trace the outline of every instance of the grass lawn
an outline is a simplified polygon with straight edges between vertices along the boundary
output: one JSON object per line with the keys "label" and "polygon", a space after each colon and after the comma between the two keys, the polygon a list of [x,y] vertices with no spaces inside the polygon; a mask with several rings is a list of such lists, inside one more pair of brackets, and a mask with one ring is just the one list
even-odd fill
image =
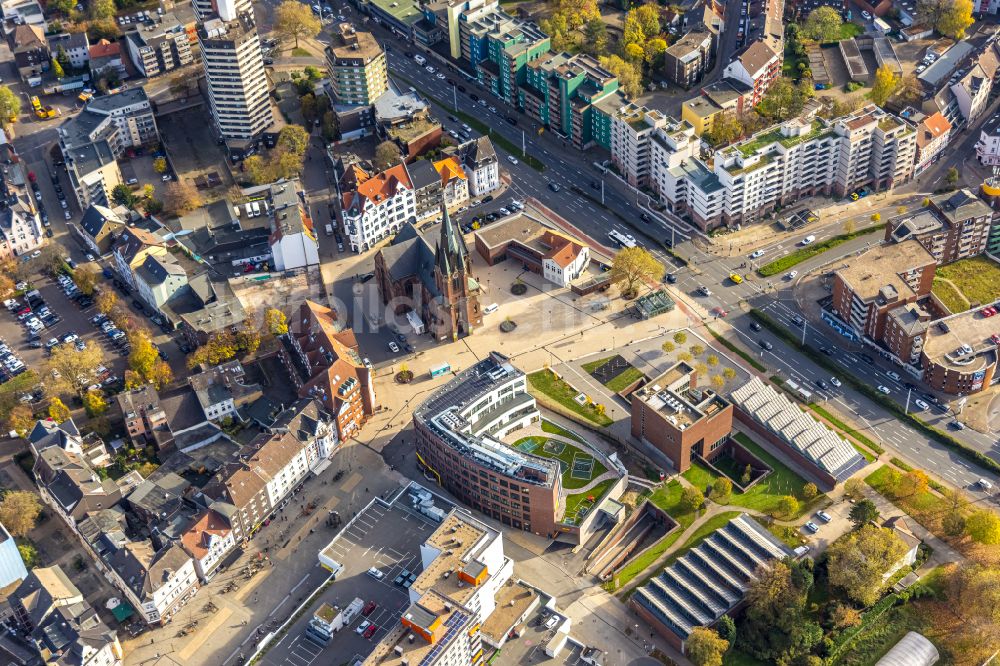
{"label": "grass lawn", "polygon": [[536,392],[543,394],[573,412],[601,426],[609,426],[613,420],[603,414],[599,414],[594,408],[577,403],[574,399],[579,392],[562,379],[558,378],[549,370],[542,370],[528,375],[529,386]]}
{"label": "grass lawn", "polygon": [[762,277],[770,277],[786,271],[798,264],[848,241],[884,229],[885,224],[878,224],[847,234],[841,234],[794,251],[783,257],[762,266],[757,270]]}
{"label": "grass lawn", "polygon": [[957,313],[967,311],[970,306],[969,302],[952,283],[943,280],[935,276],[932,282],[932,291],[952,313]]}
{"label": "grass lawn", "polygon": [[680,524],[681,532],[693,523],[695,516],[693,512],[686,512],[680,508],[680,504],[683,487],[677,480],[672,480],[658,488],[648,497],[651,503],[663,510]]}
{"label": "grass lawn", "polygon": [[983,255],[960,260],[938,268],[935,276],[952,281],[968,301],[985,305],[1000,299],[1000,265],[984,256]]}
{"label": "grass lawn", "polygon": [[790,548],[794,549],[805,544],[806,540],[799,529],[795,527],[785,525],[773,524],[767,528],[772,534]]}
{"label": "grass lawn", "polygon": [[864,32],[864,28],[856,23],[849,21],[842,23],[840,40],[852,39],[863,34]]}
{"label": "grass lawn", "polygon": [[555,434],[575,441],[583,443],[578,436],[556,424],[546,420],[542,420],[541,427],[543,431],[551,434]]}
{"label": "grass lawn", "polygon": [[643,377],[643,373],[635,367],[629,367],[613,379],[605,384],[606,388],[616,393],[623,390]]}
{"label": "grass lawn", "polygon": [[633,558],[610,580],[605,585],[605,590],[613,592],[630,581],[663,555],[677,540],[683,531],[683,527],[677,527],[671,532]]}
{"label": "grass lawn", "polygon": [[615,357],[611,356],[613,357],[608,357],[599,359],[588,363],[582,364],[582,369],[588,373],[591,373]]}
{"label": "grass lawn", "polygon": [[681,475],[694,486],[705,493],[707,495],[711,485],[718,477],[710,470],[698,461],[692,460],[691,467]]}
{"label": "grass lawn", "polygon": [[[594,457],[591,453],[567,443],[540,437],[526,437],[518,440],[514,443],[514,447],[539,457],[558,460],[561,464],[563,488],[569,490],[583,487],[607,471],[606,466]],[[574,477],[572,473],[573,460],[585,457],[593,459],[593,466],[591,470],[590,477],[586,479]],[[562,446],[562,451],[558,453],[546,451],[544,445],[547,441]],[[526,445],[530,443],[536,444],[534,448],[530,450]]]}
{"label": "grass lawn", "polygon": [[294,57],[311,57],[312,53],[305,49],[300,47],[296,47],[292,49],[291,55]]}
{"label": "grass lawn", "polygon": [[[802,501],[802,489],[806,481],[742,433],[736,433],[735,438],[743,446],[771,467],[773,471],[764,479],[744,493],[733,492],[729,501],[730,505],[744,507],[766,513],[776,511],[781,495],[792,495],[800,499],[800,508],[795,517],[805,514],[823,495],[819,495],[811,502]],[[701,466],[701,470],[692,474],[707,486],[717,477],[706,468]],[[684,476],[694,484],[686,471]],[[693,464],[688,472],[695,468]]]}
{"label": "grass lawn", "polygon": [[615,479],[607,479],[585,492],[569,495],[566,496],[566,511],[564,520],[568,522],[575,522],[576,515],[579,510],[581,505],[588,501],[587,498],[591,496],[595,498],[595,505],[600,502],[603,497],[613,483]]}
{"label": "grass lawn", "polygon": [[897,491],[892,478],[892,468],[884,465],[864,478],[865,482],[879,493],[893,501],[900,508],[919,522],[927,529],[941,536],[939,526],[939,518],[952,510],[949,502],[928,490],[897,498]]}

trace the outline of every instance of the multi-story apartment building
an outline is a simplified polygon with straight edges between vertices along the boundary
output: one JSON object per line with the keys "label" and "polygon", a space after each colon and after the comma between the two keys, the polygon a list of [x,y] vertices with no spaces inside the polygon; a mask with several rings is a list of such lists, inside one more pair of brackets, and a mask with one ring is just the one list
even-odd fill
{"label": "multi-story apartment building", "polygon": [[90,45],[86,31],[71,33],[63,33],[47,36],[50,53],[57,58],[64,52],[71,66],[80,69],[86,67],[90,59],[89,49]]}
{"label": "multi-story apartment building", "polygon": [[733,418],[733,405],[708,388],[698,388],[697,370],[685,363],[678,362],[657,378],[631,394],[631,434],[637,439],[648,442],[670,460],[677,471],[682,472],[690,468],[692,455],[710,460],[720,455],[732,430]]}
{"label": "multi-story apartment building", "polygon": [[402,163],[384,171],[371,175],[358,165],[352,166],[341,180],[341,200],[340,204],[341,222],[353,252],[365,252],[381,240],[397,232],[408,220],[416,218],[416,201],[413,187],[407,167]]}
{"label": "multi-story apartment building", "polygon": [[492,143],[488,136],[483,136],[463,143],[458,146],[459,159],[468,178],[468,188],[471,196],[484,196],[500,187],[498,158]]}
{"label": "multi-story apartment building", "polygon": [[[917,124],[916,152],[914,176],[918,176],[942,155],[950,140],[952,128],[951,124],[943,114],[937,112],[932,115],[924,118]],[[979,147],[977,143],[977,156]]]}
{"label": "multi-story apartment building", "polygon": [[137,23],[136,30],[126,34],[125,40],[131,61],[144,77],[151,78],[184,66],[192,62],[191,42],[184,25],[171,13],[166,13],[151,21]]}
{"label": "multi-story apartment building", "polygon": [[781,73],[782,58],[780,53],[765,41],[755,41],[741,54],[726,66],[723,73],[725,78],[737,81],[750,88],[750,92],[746,96],[746,106],[753,107],[759,103],[770,86]]}
{"label": "multi-story apartment building", "polygon": [[474,29],[482,18],[502,11],[498,0],[439,0],[422,3],[424,19],[430,24],[436,25],[447,42],[450,56],[456,60],[464,59],[475,65],[485,57],[485,50],[478,41],[473,39],[470,29]]}
{"label": "multi-story apartment building", "polygon": [[518,94],[519,104],[530,117],[540,124],[571,140],[574,147],[583,150],[597,142],[602,143],[594,130],[594,115],[599,113],[597,105],[608,98],[617,97],[618,83],[617,77],[600,65],[597,59],[587,54],[572,55],[549,52],[547,56],[531,61],[526,68],[525,84],[521,86]]}
{"label": "multi-story apartment building", "polygon": [[[829,121],[807,115],[768,129],[736,144],[717,150],[711,170],[696,158],[684,156],[684,167],[656,171],[667,180],[651,187],[661,193],[668,208],[686,211],[697,226],[707,230],[721,224],[742,224],[759,219],[780,205],[785,205],[804,196],[844,196],[863,185],[880,191],[890,189],[907,181],[912,175],[916,146],[916,133],[912,128],[888,113],[871,105],[853,114]],[[627,172],[630,182],[642,182],[644,161],[635,161],[638,179]],[[685,180],[684,185],[670,182],[669,178]],[[628,164],[623,160],[616,160],[616,164]]]}
{"label": "multi-story apartment building", "polygon": [[69,119],[58,128],[59,144],[79,207],[84,210],[92,204],[107,206],[111,200],[111,192],[115,186],[124,182],[116,160],[126,149],[156,143],[159,139],[151,103],[144,89],[136,87],[111,95],[92,98],[79,114]]}
{"label": "multi-story apartment building", "polygon": [[170,542],[158,550],[150,540],[130,541],[120,532],[102,535],[103,547],[107,549],[98,563],[103,571],[117,588],[121,590],[148,624],[164,624],[169,622],[174,614],[198,591],[199,584],[193,560],[179,545]]}
{"label": "multi-story apartment building", "polygon": [[696,84],[712,66],[714,51],[714,35],[701,25],[685,34],[667,49],[664,55],[664,73],[668,80],[685,88],[689,88]]}
{"label": "multi-story apartment building", "polygon": [[233,531],[227,519],[221,514],[210,509],[205,509],[196,517],[181,536],[179,540],[181,546],[192,558],[198,578],[203,584],[207,584],[215,575],[224,557],[236,547]]}
{"label": "multi-story apartment building", "polygon": [[30,189],[27,166],[14,151],[13,144],[8,143],[0,148],[0,158],[8,165],[0,176],[0,258],[8,258],[28,254],[40,247],[45,241],[32,193]]}
{"label": "multi-story apartment building", "polygon": [[885,241],[902,242],[909,239],[915,239],[933,256],[937,264],[941,265],[981,254],[986,251],[988,238],[993,222],[993,210],[981,199],[966,188],[956,192],[930,196],[927,205],[889,220],[885,230]]}
{"label": "multi-story apartment building", "polygon": [[526,66],[531,62],[546,55],[550,49],[550,39],[533,23],[514,18],[498,11],[477,21],[475,27],[470,23],[470,39],[485,40],[485,59],[478,63],[477,74],[479,81],[495,95],[512,105],[517,105],[519,87],[526,82]]}
{"label": "multi-story apartment building", "polygon": [[670,119],[659,111],[629,103],[618,110],[611,120],[611,154],[612,162],[629,184],[635,187],[645,187],[649,185],[652,164],[651,157],[653,138],[658,130],[666,127]]}
{"label": "multi-story apartment building", "polygon": [[981,164],[985,166],[1000,166],[1000,113],[997,113],[983,124],[980,128],[980,140],[975,144],[976,155]]}
{"label": "multi-story apartment building", "polygon": [[915,302],[930,294],[934,275],[937,264],[933,256],[914,238],[896,244],[882,245],[872,249],[835,272],[831,308],[858,338],[864,337],[877,342],[883,338],[889,311],[906,304]]}
{"label": "multi-story apartment building", "polygon": [[281,357],[299,397],[316,399],[329,413],[334,415],[337,436],[342,441],[358,433],[368,417],[374,414],[376,399],[370,361],[366,364],[358,352],[358,344],[352,329],[346,327],[335,311],[306,299],[300,306],[298,316],[292,320],[297,322],[282,339]]}
{"label": "multi-story apartment building", "polygon": [[388,90],[388,82],[385,53],[372,34],[367,32],[359,32],[348,23],[340,23],[333,33],[330,44],[326,49],[326,59],[332,94],[336,103],[349,106],[370,105],[379,97]]}
{"label": "multi-story apartment building", "polygon": [[237,0],[217,0],[216,13],[204,18],[197,33],[208,86],[208,94],[212,113],[218,135],[225,140],[231,156],[238,159],[247,155],[254,150],[259,140],[274,122],[258,31],[252,10],[243,10]]}

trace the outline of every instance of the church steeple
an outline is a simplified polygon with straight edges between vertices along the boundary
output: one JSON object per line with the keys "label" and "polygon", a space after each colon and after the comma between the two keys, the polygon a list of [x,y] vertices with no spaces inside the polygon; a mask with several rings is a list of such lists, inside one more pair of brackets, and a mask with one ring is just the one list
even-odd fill
{"label": "church steeple", "polygon": [[436,255],[435,260],[439,270],[443,276],[451,276],[453,271],[464,271],[466,267],[466,248],[463,240],[450,219],[446,206],[443,202],[441,206],[442,214],[442,219],[439,239],[435,251]]}

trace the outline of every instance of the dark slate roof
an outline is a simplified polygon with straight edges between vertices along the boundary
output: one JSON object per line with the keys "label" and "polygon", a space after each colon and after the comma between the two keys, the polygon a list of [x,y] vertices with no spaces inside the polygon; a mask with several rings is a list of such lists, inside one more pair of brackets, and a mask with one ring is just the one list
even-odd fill
{"label": "dark slate roof", "polygon": [[29,441],[39,451],[55,446],[64,449],[70,438],[79,438],[79,431],[71,418],[59,425],[50,419],[38,421],[28,436]]}
{"label": "dark slate roof", "polygon": [[178,276],[185,275],[185,271],[176,261],[172,255],[168,254],[161,257],[151,255],[147,256],[143,263],[137,271],[146,283],[153,285],[161,284],[166,280],[168,276]]}
{"label": "dark slate roof", "polygon": [[471,140],[459,146],[460,155],[461,162],[471,166],[475,169],[483,165],[497,162],[497,156],[491,140],[487,136],[483,136],[476,139]]}
{"label": "dark slate roof", "polygon": [[413,224],[407,222],[389,245],[381,250],[384,261],[392,278],[396,281],[411,277],[417,277],[434,297],[439,295],[434,278],[435,246],[432,240],[436,235],[440,225],[434,225],[423,232],[417,230]]}
{"label": "dark slate roof", "polygon": [[115,212],[106,207],[98,205],[91,205],[84,213],[79,224],[92,238],[97,238],[108,222],[114,223],[120,225],[124,225],[125,221],[120,218]]}
{"label": "dark slate roof", "polygon": [[440,184],[441,177],[430,160],[418,160],[413,163],[406,166],[412,184],[415,190],[419,190],[436,184]]}

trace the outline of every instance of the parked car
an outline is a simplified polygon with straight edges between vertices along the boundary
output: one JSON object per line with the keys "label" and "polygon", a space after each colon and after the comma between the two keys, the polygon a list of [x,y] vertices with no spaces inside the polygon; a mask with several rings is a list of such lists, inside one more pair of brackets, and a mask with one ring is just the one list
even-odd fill
{"label": "parked car", "polygon": [[821,520],[826,523],[831,522],[832,518],[829,514],[822,510],[816,511],[816,516]]}
{"label": "parked car", "polygon": [[891,390],[887,387],[883,385],[879,385],[877,388],[878,391],[888,396],[891,392]]}
{"label": "parked car", "polygon": [[804,526],[805,529],[814,534],[819,531],[819,527],[815,523],[811,521],[807,521]]}

